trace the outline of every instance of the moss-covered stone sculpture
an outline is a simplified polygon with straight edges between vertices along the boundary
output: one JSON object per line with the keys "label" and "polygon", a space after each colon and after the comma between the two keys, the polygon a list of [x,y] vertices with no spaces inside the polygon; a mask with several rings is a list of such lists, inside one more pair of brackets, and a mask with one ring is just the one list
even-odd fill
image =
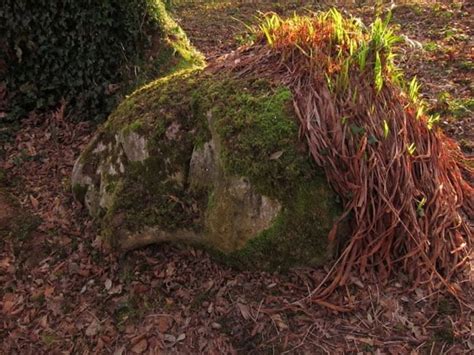
{"label": "moss-covered stone sculpture", "polygon": [[122,251],[157,242],[185,242],[204,246],[231,264],[247,268],[275,269],[298,265],[315,265],[323,263],[331,256],[333,247],[326,238],[341,211],[336,198],[319,169],[314,164],[298,135],[298,126],[293,110],[291,93],[287,88],[276,86],[265,80],[236,78],[225,74],[212,74],[199,70],[182,72],[156,81],[135,92],[120,105],[81,155],[75,166],[72,179],[75,196],[86,205],[91,214],[100,222],[103,239]]}

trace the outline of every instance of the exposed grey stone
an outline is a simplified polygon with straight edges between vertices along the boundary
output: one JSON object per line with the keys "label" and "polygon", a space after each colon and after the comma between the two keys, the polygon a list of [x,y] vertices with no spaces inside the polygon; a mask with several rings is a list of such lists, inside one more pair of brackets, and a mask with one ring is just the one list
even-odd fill
{"label": "exposed grey stone", "polygon": [[146,138],[142,136],[135,132],[121,132],[119,135],[119,142],[121,143],[124,152],[128,159],[133,162],[138,161],[142,161],[146,160],[149,156],[147,148],[147,143]]}
{"label": "exposed grey stone", "polygon": [[192,154],[190,164],[190,183],[192,187],[210,187],[218,178],[218,173],[216,159],[216,150],[214,140],[206,143],[201,147],[195,147]]}

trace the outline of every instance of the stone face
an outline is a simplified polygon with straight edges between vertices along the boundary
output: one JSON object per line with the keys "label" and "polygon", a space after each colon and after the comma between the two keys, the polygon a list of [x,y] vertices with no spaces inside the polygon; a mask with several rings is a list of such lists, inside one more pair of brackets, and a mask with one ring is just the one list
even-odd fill
{"label": "stone face", "polygon": [[332,255],[332,246],[327,240],[327,235],[341,212],[335,196],[298,138],[298,128],[291,109],[291,95],[287,89],[274,87],[263,81],[242,81],[199,72],[186,72],[148,85],[125,100],[111,116],[76,162],[72,177],[74,194],[100,223],[103,239],[122,251],[160,242],[181,242],[202,245],[233,265],[268,269],[285,268],[294,265],[312,265],[324,263]]}

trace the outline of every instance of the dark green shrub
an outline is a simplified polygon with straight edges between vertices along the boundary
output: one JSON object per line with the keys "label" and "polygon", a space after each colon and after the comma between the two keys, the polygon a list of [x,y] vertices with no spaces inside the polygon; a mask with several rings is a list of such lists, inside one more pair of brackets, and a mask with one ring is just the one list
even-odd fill
{"label": "dark green shrub", "polygon": [[179,36],[184,36],[181,30],[168,18],[163,4],[158,0],[3,0],[0,6],[0,51],[0,59],[6,67],[6,72],[0,74],[10,96],[9,120],[13,120],[30,110],[47,108],[56,105],[63,97],[68,103],[67,107],[74,110],[83,119],[102,119],[112,108],[117,100],[113,94],[118,84],[125,87],[124,80],[136,79],[137,69],[141,68],[146,50],[152,43],[155,48],[157,35],[163,37],[157,41],[168,45],[165,52],[173,54],[177,51],[165,37],[165,29],[177,32]]}

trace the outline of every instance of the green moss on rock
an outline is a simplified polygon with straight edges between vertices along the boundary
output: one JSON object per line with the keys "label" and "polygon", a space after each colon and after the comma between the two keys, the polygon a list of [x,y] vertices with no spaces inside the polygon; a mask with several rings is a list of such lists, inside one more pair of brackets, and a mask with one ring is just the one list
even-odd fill
{"label": "green moss on rock", "polygon": [[264,80],[241,82],[228,78],[223,81],[213,82],[206,96],[208,108],[212,114],[215,129],[219,136],[222,147],[221,160],[227,174],[247,177],[256,190],[261,194],[280,201],[282,205],[281,211],[272,226],[250,240],[245,241],[243,248],[225,255],[224,259],[243,268],[286,269],[293,265],[317,265],[323,263],[331,256],[333,247],[327,242],[327,235],[341,212],[336,196],[329,187],[321,170],[317,168],[308,153],[306,147],[298,137],[298,125],[293,111],[291,91],[284,87],[276,87]]}
{"label": "green moss on rock", "polygon": [[[125,172],[111,178],[101,172],[100,183],[105,189],[111,202],[100,219],[103,233],[111,243],[120,247],[120,237],[126,233],[125,239],[128,246],[133,238],[145,233],[150,241],[154,230],[167,240],[175,233],[180,241],[196,242],[221,254],[226,262],[243,268],[284,269],[294,265],[315,265],[323,263],[331,256],[333,247],[327,240],[328,233],[341,212],[336,196],[329,187],[322,172],[313,162],[304,143],[298,137],[298,125],[292,104],[292,96],[288,88],[277,86],[265,80],[246,79],[199,71],[184,71],[158,80],[138,90],[124,101],[111,116],[99,135],[103,146],[113,147],[97,155],[98,141],[84,153],[93,166],[88,168],[92,175],[106,161],[123,161]],[[130,154],[124,154],[124,137],[131,134],[146,145],[140,159],[130,159]],[[201,165],[213,159],[216,166],[202,169],[202,176],[192,170],[194,158],[200,155]],[[79,188],[76,195],[85,193]]]}
{"label": "green moss on rock", "polygon": [[280,214],[274,222],[272,227],[264,231],[253,239],[242,249],[234,252],[227,256],[230,262],[240,267],[256,269],[277,270],[286,270],[292,266],[315,266],[323,264],[332,256],[334,246],[330,245],[327,240],[330,229],[336,218],[340,213],[340,207],[335,201],[333,193],[325,187],[325,182],[319,176],[312,183],[295,189],[292,199],[285,204]]}
{"label": "green moss on rock", "polygon": [[130,232],[137,232],[146,227],[159,226],[167,231],[172,231],[184,226],[194,231],[203,231],[203,215],[207,202],[207,190],[188,190],[189,161],[195,146],[198,142],[210,138],[206,122],[198,117],[193,109],[193,93],[196,89],[196,72],[182,72],[172,76],[173,80],[169,77],[158,80],[136,92],[121,104],[111,117],[104,129],[111,134],[116,131],[127,132],[133,131],[147,136],[147,148],[149,157],[143,161],[129,162],[127,166],[127,173],[115,189],[113,199],[114,203],[104,219],[103,225],[107,226],[108,234],[114,235],[113,226],[118,225]]}
{"label": "green moss on rock", "polygon": [[[222,160],[225,170],[230,174],[248,177],[261,194],[283,200],[289,197],[288,192],[303,181],[310,181],[313,176],[317,175],[317,170],[307,153],[306,147],[298,137],[298,127],[292,107],[292,95],[288,88],[282,87],[275,87],[266,81],[262,80],[244,82],[228,79],[222,82],[213,84],[208,95],[209,107],[215,117],[215,126],[222,143]],[[218,99],[222,96],[226,99]]]}

